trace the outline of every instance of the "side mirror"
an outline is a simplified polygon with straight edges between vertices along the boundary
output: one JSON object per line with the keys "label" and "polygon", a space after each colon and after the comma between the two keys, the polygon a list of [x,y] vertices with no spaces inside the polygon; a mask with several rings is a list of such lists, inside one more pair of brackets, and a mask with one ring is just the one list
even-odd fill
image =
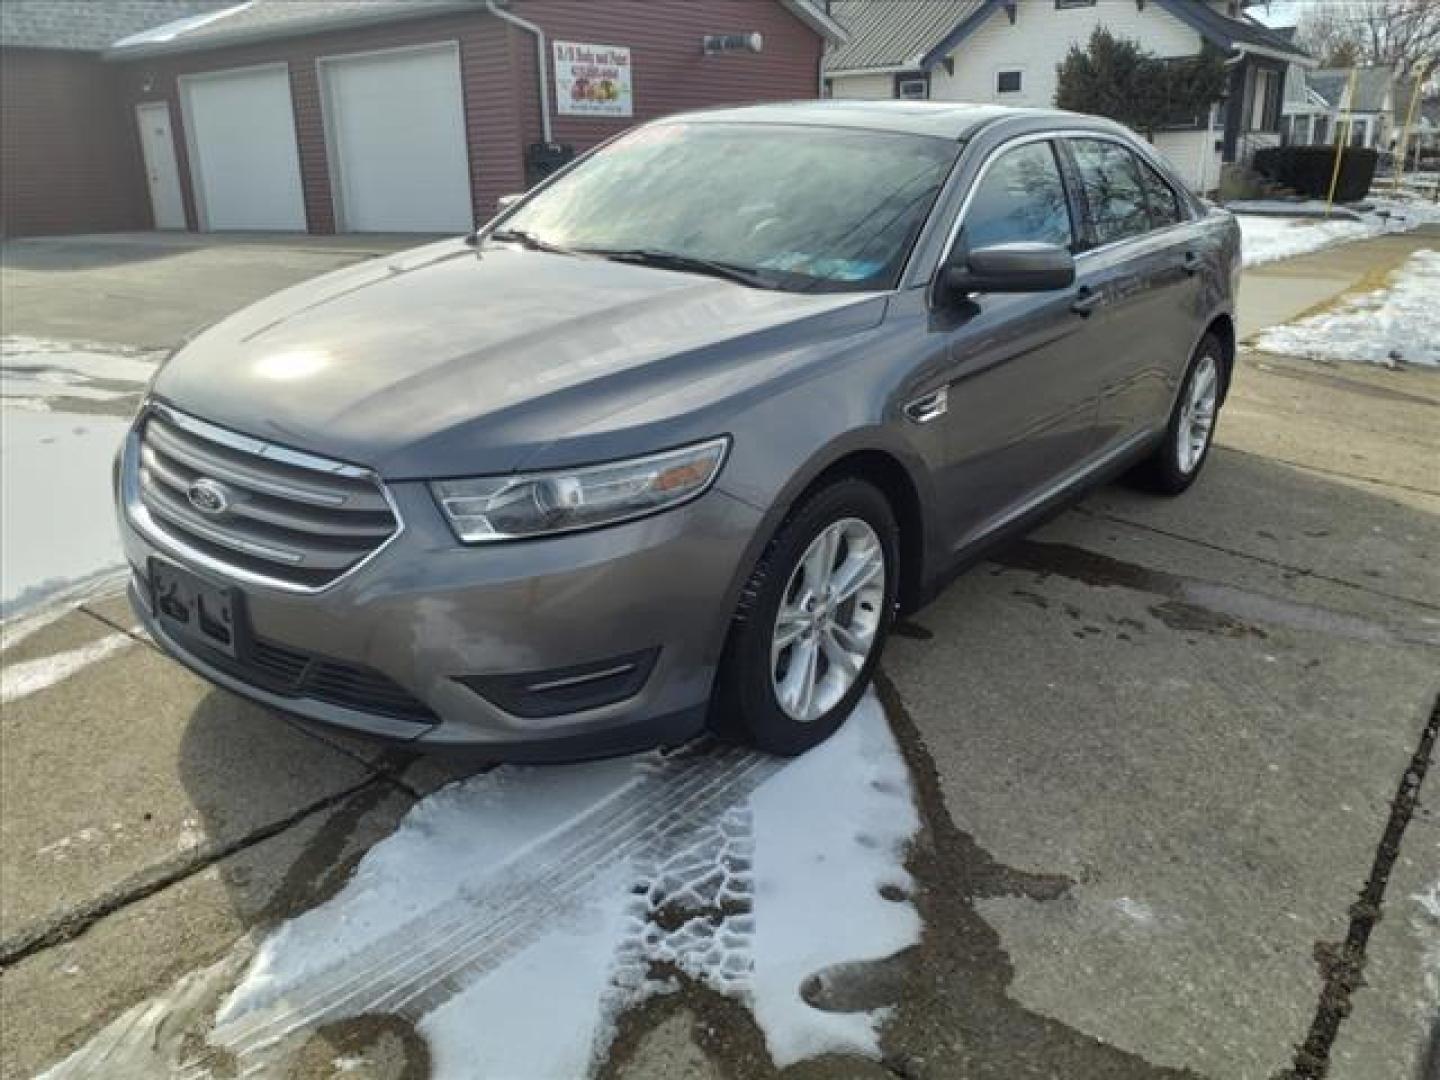
{"label": "side mirror", "polygon": [[508,210],[524,197],[524,193],[512,193],[500,196],[497,200],[497,213],[502,213]]}
{"label": "side mirror", "polygon": [[1051,291],[1068,288],[1075,280],[1074,257],[1065,249],[1054,245],[1029,242],[1017,242],[974,249],[964,256],[964,260],[944,267],[942,282],[952,296],[977,292],[1000,293],[1021,293]]}

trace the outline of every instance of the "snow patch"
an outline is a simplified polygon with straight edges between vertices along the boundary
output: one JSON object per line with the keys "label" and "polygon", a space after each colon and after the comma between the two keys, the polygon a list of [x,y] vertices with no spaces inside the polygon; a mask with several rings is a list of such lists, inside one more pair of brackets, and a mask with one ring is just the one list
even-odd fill
{"label": "snow patch", "polygon": [[908,774],[878,701],[870,694],[831,741],[796,760],[708,743],[614,761],[550,768],[505,767],[447,787],[414,806],[392,836],[369,850],[340,894],[279,928],[260,946],[240,983],[216,1009],[196,995],[224,993],[214,979],[251,959],[251,942],[242,940],[235,957],[126,1014],[46,1076],[109,1075],[119,1077],[181,1074],[211,1053],[195,1037],[214,1008],[215,1026],[207,1038],[246,1075],[287,1075],[290,1057],[317,1026],[350,1016],[392,1014],[410,1019],[429,1042],[435,1078],[496,1076],[570,1080],[592,1073],[607,1052],[619,1014],[648,996],[674,989],[676,970],[752,1008],[777,1064],[832,1051],[875,1055],[887,1009],[829,1013],[806,1004],[800,989],[820,971],[886,957],[917,942],[921,930],[902,857],[918,823]]}
{"label": "snow patch", "polygon": [[6,409],[0,440],[0,576],[0,616],[9,616],[34,607],[82,581],[123,566],[124,560],[117,528],[111,484],[111,462],[129,424],[116,418]]}
{"label": "snow patch", "polygon": [[1385,198],[1370,199],[1372,209],[1361,213],[1358,221],[1338,218],[1284,217],[1236,213],[1242,235],[1242,258],[1245,266],[1255,266],[1340,244],[1393,232],[1410,231],[1426,223],[1440,222],[1440,207],[1420,201]]}
{"label": "snow patch", "polygon": [[1440,368],[1440,265],[1440,251],[1424,250],[1415,252],[1394,276],[1388,288],[1353,298],[1335,308],[1297,322],[1268,329],[1255,338],[1255,346],[1265,352],[1334,361],[1370,362],[1393,367],[1402,362]]}
{"label": "snow patch", "polygon": [[164,350],[150,350],[124,346],[69,342],[14,335],[0,338],[0,366],[7,370],[12,370],[56,373],[73,381],[84,379],[131,383],[143,387],[153,375]]}
{"label": "snow patch", "polygon": [[879,705],[871,698],[827,744],[791,763],[780,777],[760,788],[752,799],[755,839],[755,920],[753,1008],[774,1061],[780,1066],[835,1050],[879,1058],[879,1016],[872,1013],[824,1012],[811,1007],[798,996],[797,989],[811,973],[842,962],[882,959],[918,941],[922,924],[912,904],[884,899],[879,890],[885,884],[899,884],[907,895],[913,884],[903,868],[904,848],[919,825],[906,770]]}
{"label": "snow patch", "polygon": [[1440,1008],[1440,879],[1426,890],[1411,897],[1420,910],[1413,917],[1413,922],[1422,939],[1422,954],[1421,958],[1424,1000],[1422,1007],[1427,1011]]}
{"label": "snow patch", "polygon": [[167,43],[189,32],[252,7],[254,0],[244,0],[235,6],[185,17],[124,37],[112,43],[111,49],[121,49],[144,45]]}
{"label": "snow patch", "polygon": [[835,963],[883,958],[919,940],[920,920],[910,903],[881,898],[881,885],[909,881],[902,866],[904,846],[918,825],[905,769],[878,703],[871,696],[833,739],[795,762],[724,748],[687,762],[648,754],[638,759],[542,770],[506,768],[446,789],[417,806],[393,836],[366,855],[349,887],[332,901],[285,926],[262,945],[252,970],[217,1015],[216,1042],[241,1055],[259,1052],[295,1028],[362,1012],[397,1009],[415,1016],[430,1043],[437,1076],[516,1075],[539,1078],[582,1076],[601,1056],[621,1010],[666,987],[650,975],[663,963],[751,1006],[777,1064],[831,1051],[878,1055],[879,1012],[833,1013],[812,1008],[799,995],[806,978]]}

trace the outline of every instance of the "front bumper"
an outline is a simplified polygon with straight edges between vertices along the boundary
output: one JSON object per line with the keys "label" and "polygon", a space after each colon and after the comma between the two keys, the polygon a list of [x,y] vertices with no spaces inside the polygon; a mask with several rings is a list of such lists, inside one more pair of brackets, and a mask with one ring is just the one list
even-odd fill
{"label": "front bumper", "polygon": [[[623,752],[688,739],[701,729],[745,556],[761,517],[754,509],[716,489],[684,507],[626,524],[544,539],[468,547],[457,543],[423,482],[392,483],[388,490],[406,526],[400,534],[357,570],[322,591],[305,594],[241,582],[189,561],[153,529],[138,527],[125,507],[136,499],[133,433],[120,461],[121,534],[134,577],[130,594],[138,616],[163,649],[207,679],[261,703],[317,722],[424,747],[470,749],[503,760],[568,759]],[[169,631],[151,609],[147,572],[152,558],[167,559],[221,586],[239,589],[249,635],[276,646],[375,671],[424,706],[425,717],[401,717],[299,693],[280,693]],[[516,675],[564,675],[626,656],[647,656],[648,672],[636,692],[622,700],[556,715],[519,715],[496,704],[475,687],[515,684]]]}

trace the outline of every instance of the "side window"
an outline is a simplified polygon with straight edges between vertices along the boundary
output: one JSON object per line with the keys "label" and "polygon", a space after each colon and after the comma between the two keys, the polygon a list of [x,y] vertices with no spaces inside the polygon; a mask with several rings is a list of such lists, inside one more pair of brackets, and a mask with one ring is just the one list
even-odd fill
{"label": "side window", "polygon": [[1065,190],[1052,145],[1048,142],[1034,142],[1005,152],[993,161],[981,180],[970,203],[964,223],[966,242],[971,249],[997,244],[1021,241],[1043,242],[1069,248],[1072,244],[1073,232]]}
{"label": "side window", "polygon": [[1147,163],[1140,161],[1141,178],[1147,199],[1151,227],[1155,229],[1164,228],[1179,222],[1184,218],[1176,192],[1166,180]]}
{"label": "side window", "polygon": [[1150,228],[1147,204],[1140,177],[1139,163],[1129,150],[1117,143],[1098,139],[1075,139],[1070,142],[1082,188],[1095,227],[1097,243],[1103,245],[1143,234]]}

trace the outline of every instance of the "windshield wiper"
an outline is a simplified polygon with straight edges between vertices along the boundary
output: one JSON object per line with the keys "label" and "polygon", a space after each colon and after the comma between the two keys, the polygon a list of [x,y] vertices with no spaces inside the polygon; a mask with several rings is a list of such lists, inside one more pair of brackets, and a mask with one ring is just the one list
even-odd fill
{"label": "windshield wiper", "polygon": [[580,253],[598,256],[615,261],[655,268],[710,275],[756,288],[773,289],[779,288],[776,282],[751,269],[709,259],[653,249],[607,249],[584,248],[577,249]]}
{"label": "windshield wiper", "polygon": [[563,254],[575,254],[571,249],[551,243],[524,229],[507,228],[497,230],[488,234],[486,238],[505,243],[517,243],[529,250]]}

